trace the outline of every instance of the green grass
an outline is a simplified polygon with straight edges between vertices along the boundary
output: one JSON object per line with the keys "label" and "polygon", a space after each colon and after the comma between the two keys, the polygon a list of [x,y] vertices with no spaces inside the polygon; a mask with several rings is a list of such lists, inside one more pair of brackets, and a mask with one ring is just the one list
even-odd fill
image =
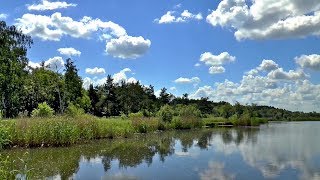
{"label": "green grass", "polygon": [[0,121],[0,149],[8,148],[14,146],[27,147],[68,146],[76,143],[88,141],[93,139],[112,138],[125,138],[133,136],[136,133],[144,133],[153,132],[159,130],[189,129],[200,128],[203,126],[215,127],[219,123],[232,124],[236,126],[256,126],[266,122],[266,120],[255,118],[234,120],[217,117],[210,117],[202,119],[194,116],[175,116],[171,122],[163,122],[159,117],[143,117],[135,116],[127,118],[122,117],[104,118],[100,118],[89,115],[82,115],[74,117],[66,116],[58,116],[47,118],[25,118]]}

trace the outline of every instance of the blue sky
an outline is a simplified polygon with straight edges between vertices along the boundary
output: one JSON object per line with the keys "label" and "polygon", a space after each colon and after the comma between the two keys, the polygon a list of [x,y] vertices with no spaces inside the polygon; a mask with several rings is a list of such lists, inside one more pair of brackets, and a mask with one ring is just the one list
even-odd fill
{"label": "blue sky", "polygon": [[169,91],[178,96],[188,93],[191,98],[209,97],[213,101],[227,101],[233,103],[237,101],[244,104],[256,103],[262,105],[270,105],[291,110],[320,111],[320,80],[319,76],[320,66],[320,51],[319,47],[320,23],[320,2],[316,0],[303,1],[299,0],[263,0],[259,1],[241,0],[226,0],[220,1],[200,0],[196,1],[160,0],[156,1],[140,0],[129,1],[125,0],[66,1],[44,0],[19,1],[1,0],[0,13],[0,19],[4,20],[10,25],[15,25],[34,38],[34,44],[28,53],[31,66],[38,66],[39,61],[45,61],[53,71],[62,66],[66,58],[70,57],[75,61],[86,86],[90,83],[99,84],[103,83],[107,74],[111,74],[116,80],[139,81],[146,85],[153,84],[156,91],[163,87],[167,87]]}

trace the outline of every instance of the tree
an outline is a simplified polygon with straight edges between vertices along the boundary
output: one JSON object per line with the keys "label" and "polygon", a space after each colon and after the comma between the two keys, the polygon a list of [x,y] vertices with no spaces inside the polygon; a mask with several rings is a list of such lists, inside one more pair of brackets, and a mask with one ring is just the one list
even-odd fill
{"label": "tree", "polygon": [[66,61],[65,70],[66,71],[64,77],[65,75],[65,84],[66,102],[69,103],[74,103],[78,100],[77,99],[82,97],[82,80],[80,76],[78,74],[78,70],[74,64],[74,63],[69,57]]}
{"label": "tree", "polygon": [[167,94],[167,90],[165,87],[160,90],[160,95],[159,99],[162,105],[168,104],[171,100],[172,99],[172,95],[168,93]]}
{"label": "tree", "polygon": [[28,63],[28,60],[26,56],[27,50],[33,42],[30,36],[25,35],[19,30],[14,26],[7,26],[4,21],[0,21],[0,102],[0,109],[2,110],[4,117],[8,118],[16,116],[20,110],[22,101],[23,83],[27,74],[26,67]]}
{"label": "tree", "polygon": [[32,70],[28,75],[28,77],[25,81],[23,98],[24,100],[24,110],[28,111],[29,116],[34,107],[35,109],[39,103],[47,102],[56,112],[61,111],[61,107],[62,105],[60,100],[61,98],[61,93],[60,89],[63,89],[64,84],[63,79],[61,74],[49,70],[44,67],[40,67]]}

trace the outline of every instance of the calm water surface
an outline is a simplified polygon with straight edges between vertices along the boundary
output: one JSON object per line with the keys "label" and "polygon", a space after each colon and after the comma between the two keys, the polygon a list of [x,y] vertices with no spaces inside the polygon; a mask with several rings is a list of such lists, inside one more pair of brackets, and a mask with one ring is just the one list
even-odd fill
{"label": "calm water surface", "polygon": [[302,179],[310,180],[320,178],[320,122],[291,122],[289,123],[270,123],[259,128],[213,129],[190,131],[180,131],[157,133],[145,135],[140,135],[130,139],[93,141],[87,144],[74,146],[66,148],[50,148],[26,150],[18,149],[4,152],[16,161],[15,169],[20,169],[20,175],[28,171],[32,178],[63,179],[186,179]]}

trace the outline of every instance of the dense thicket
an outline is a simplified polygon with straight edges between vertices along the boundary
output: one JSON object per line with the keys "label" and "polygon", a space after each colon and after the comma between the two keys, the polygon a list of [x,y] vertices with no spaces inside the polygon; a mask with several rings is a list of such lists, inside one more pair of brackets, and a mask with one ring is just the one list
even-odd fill
{"label": "dense thicket", "polygon": [[313,112],[309,113],[297,112],[293,112],[286,110],[267,106],[249,105],[242,105],[238,103],[232,105],[226,102],[213,102],[208,100],[208,98],[194,99],[189,99],[187,93],[180,97],[176,97],[167,92],[167,88],[162,88],[159,97],[156,98],[153,85],[145,86],[138,82],[131,83],[127,82],[115,83],[109,74],[105,83],[97,86],[91,85],[88,90],[82,89],[82,81],[75,63],[71,59],[67,59],[63,73],[55,72],[46,67],[43,62],[41,67],[34,69],[28,66],[27,49],[32,43],[32,39],[13,26],[7,26],[5,22],[1,21],[0,27],[0,115],[8,119],[19,115],[24,116],[31,116],[33,111],[37,108],[39,104],[45,103],[53,109],[55,114],[63,114],[66,110],[71,111],[76,108],[82,109],[83,111],[100,117],[104,116],[108,117],[113,116],[128,115],[131,113],[141,113],[145,116],[155,116],[159,113],[163,113],[167,116],[167,112],[159,111],[161,107],[168,105],[175,110],[180,108],[183,105],[190,105],[192,112],[199,112],[200,116],[205,117],[211,115],[218,117],[230,118],[244,116],[265,118],[275,120],[320,120],[320,113]]}

